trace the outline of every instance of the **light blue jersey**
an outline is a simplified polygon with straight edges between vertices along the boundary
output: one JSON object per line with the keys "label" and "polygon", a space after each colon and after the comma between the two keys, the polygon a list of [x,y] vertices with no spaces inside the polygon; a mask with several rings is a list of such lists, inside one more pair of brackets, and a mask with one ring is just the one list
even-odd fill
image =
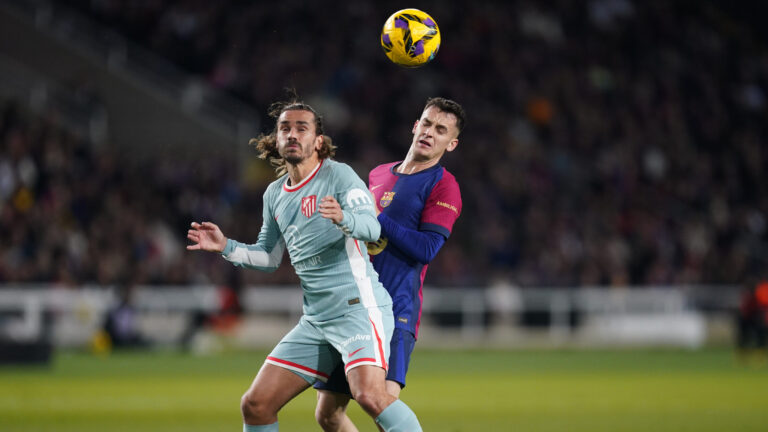
{"label": "light blue jersey", "polygon": [[[270,184],[264,194],[263,223],[257,243],[245,244],[229,239],[222,255],[235,265],[270,272],[278,268],[286,247],[304,291],[304,315],[308,320],[321,321],[336,318],[358,308],[373,308],[391,305],[391,298],[380,283],[369,259],[365,242],[378,240],[381,226],[377,220],[371,195],[364,183],[349,166],[326,158],[300,184],[289,186],[287,174]],[[320,200],[327,195],[333,196],[340,204],[344,215],[342,222],[337,226],[330,220],[322,217],[317,210]]]}

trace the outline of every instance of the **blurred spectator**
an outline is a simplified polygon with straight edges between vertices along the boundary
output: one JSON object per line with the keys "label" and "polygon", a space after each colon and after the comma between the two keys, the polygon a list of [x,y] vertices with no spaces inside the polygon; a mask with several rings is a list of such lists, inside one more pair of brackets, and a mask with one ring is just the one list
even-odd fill
{"label": "blurred spectator", "polygon": [[217,287],[218,308],[213,311],[196,311],[192,316],[190,321],[181,338],[181,344],[186,349],[193,349],[194,342],[199,333],[205,331],[212,331],[219,334],[230,334],[235,331],[240,323],[241,317],[243,310],[240,301],[240,295],[242,291],[242,276],[243,272],[233,268],[229,271],[227,283],[221,285]]}
{"label": "blurred spectator", "polygon": [[755,349],[765,349],[768,345],[768,280],[761,280],[758,282],[751,282],[745,285],[739,310],[737,320],[737,348],[740,354],[746,354]]}
{"label": "blurred spectator", "polygon": [[[434,63],[414,71],[390,65],[377,46],[381,23],[399,6],[394,2],[361,1],[348,4],[288,0],[275,4],[242,1],[160,0],[145,2],[61,0],[193,73],[206,77],[211,84],[257,106],[267,106],[287,85],[329,107],[329,131],[360,174],[402,152],[408,138],[395,132],[413,123],[409,115],[431,95],[450,97],[467,107],[468,125],[462,136],[462,159],[445,159],[467,198],[462,219],[428,275],[428,285],[482,285],[501,277],[522,286],[639,285],[738,283],[768,265],[768,183],[763,172],[768,165],[768,51],[762,17],[766,6],[717,1],[685,2],[642,2],[627,0],[558,1],[545,7],[534,2],[427,2],[421,6],[439,21],[444,43]],[[0,228],[0,281],[60,280],[106,281],[123,267],[126,254],[139,261],[140,278],[151,283],[221,282],[227,270],[214,260],[182,253],[183,233],[189,220],[206,217],[227,221],[223,229],[254,240],[260,224],[254,217],[265,183],[245,188],[228,160],[189,161],[178,155],[160,155],[147,166],[135,166],[104,149],[94,152],[88,144],[6,105],[0,129]],[[296,282],[289,270],[266,276],[247,271],[245,284]]]}
{"label": "blurred spectator", "polygon": [[117,295],[119,300],[117,304],[107,312],[103,330],[109,338],[110,346],[118,348],[136,348],[146,346],[146,342],[141,335],[138,320],[137,311],[134,304],[134,293],[135,285],[130,282],[126,283],[122,283],[118,286]]}

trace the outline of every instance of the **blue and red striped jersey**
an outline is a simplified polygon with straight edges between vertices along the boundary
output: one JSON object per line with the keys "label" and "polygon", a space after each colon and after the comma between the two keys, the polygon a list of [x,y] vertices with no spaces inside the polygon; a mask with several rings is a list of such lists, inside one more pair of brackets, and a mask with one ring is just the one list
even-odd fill
{"label": "blue and red striped jersey", "polygon": [[[393,162],[376,167],[369,173],[369,187],[378,208],[390,221],[408,230],[439,234],[447,240],[460,213],[462,206],[460,191],[454,176],[439,164],[414,174],[399,174],[394,169],[402,162]],[[379,280],[389,292],[392,299],[396,327],[410,331],[417,337],[421,317],[423,296],[422,288],[428,265],[407,252],[415,241],[425,241],[419,236],[404,237],[402,233],[388,232],[382,222],[381,238],[377,242],[367,244],[375,270],[379,273]],[[409,248],[397,247],[398,243]]]}

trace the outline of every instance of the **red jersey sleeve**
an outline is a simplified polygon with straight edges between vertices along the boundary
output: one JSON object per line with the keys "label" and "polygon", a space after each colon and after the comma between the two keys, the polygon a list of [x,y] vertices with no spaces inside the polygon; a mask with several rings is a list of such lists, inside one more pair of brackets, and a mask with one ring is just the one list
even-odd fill
{"label": "red jersey sleeve", "polygon": [[454,223],[461,213],[462,205],[460,190],[454,176],[444,169],[442,178],[436,183],[429,196],[425,204],[422,214],[419,229],[438,232],[447,238],[450,234]]}

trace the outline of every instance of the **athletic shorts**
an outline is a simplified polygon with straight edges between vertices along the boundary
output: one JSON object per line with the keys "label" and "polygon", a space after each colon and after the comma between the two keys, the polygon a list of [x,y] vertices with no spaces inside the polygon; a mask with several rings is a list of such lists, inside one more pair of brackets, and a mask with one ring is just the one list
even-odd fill
{"label": "athletic shorts", "polygon": [[[390,346],[391,352],[389,359],[389,368],[386,379],[399,383],[402,389],[406,384],[406,376],[411,356],[415,343],[415,338],[413,334],[406,330],[395,327]],[[327,381],[318,381],[314,383],[314,388],[321,390],[326,390],[351,395],[351,393],[344,369],[340,364],[331,374]]]}
{"label": "athletic shorts", "polygon": [[311,321],[302,316],[298,324],[280,341],[267,358],[266,362],[292,371],[312,384],[318,381],[325,382],[336,367],[342,365],[345,373],[355,367],[363,365],[373,365],[387,369],[390,343],[394,322],[391,307],[362,308],[357,309],[340,317],[325,321]]}

